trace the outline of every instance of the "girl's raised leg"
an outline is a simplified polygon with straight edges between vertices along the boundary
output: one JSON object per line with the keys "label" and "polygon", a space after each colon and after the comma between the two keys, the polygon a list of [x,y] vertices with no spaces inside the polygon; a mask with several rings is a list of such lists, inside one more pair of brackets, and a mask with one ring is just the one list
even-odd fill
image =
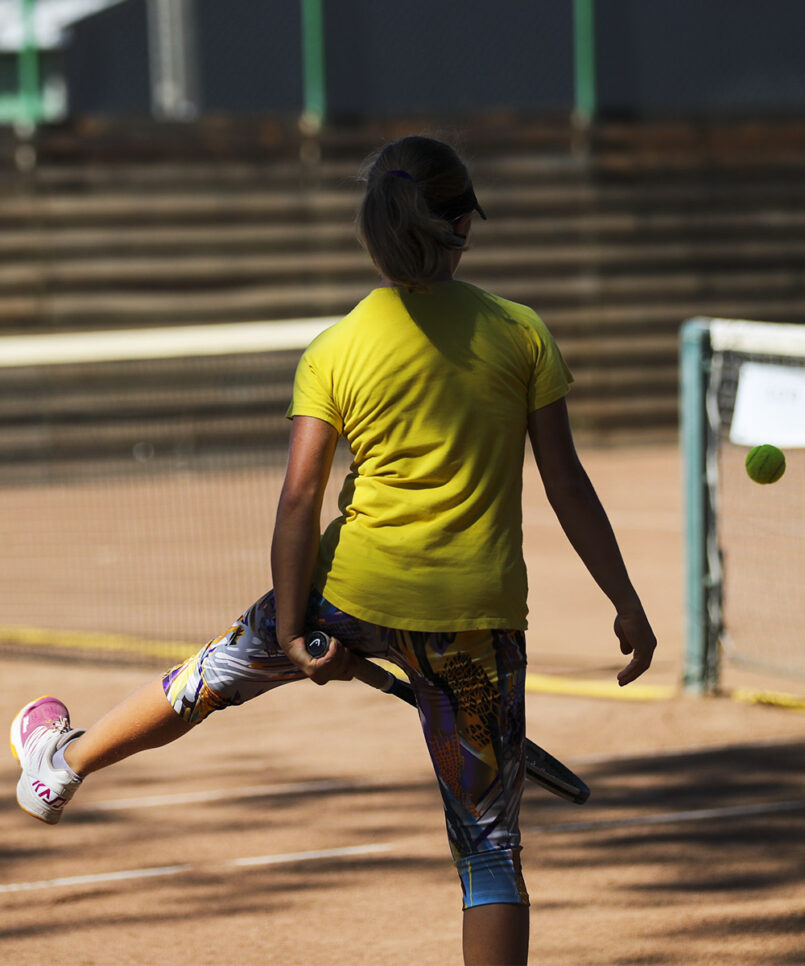
{"label": "girl's raised leg", "polygon": [[166,698],[161,677],[151,681],[130,695],[96,722],[82,735],[66,744],[64,754],[67,764],[82,777],[143,750],[163,746],[184,735],[193,727],[178,715]]}

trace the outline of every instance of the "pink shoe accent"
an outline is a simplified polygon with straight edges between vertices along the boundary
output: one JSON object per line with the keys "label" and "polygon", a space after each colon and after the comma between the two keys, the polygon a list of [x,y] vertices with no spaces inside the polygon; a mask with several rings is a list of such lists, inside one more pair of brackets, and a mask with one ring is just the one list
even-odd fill
{"label": "pink shoe accent", "polygon": [[[21,762],[21,752],[24,748],[27,740],[36,728],[43,726],[46,728],[60,731],[69,729],[70,722],[69,711],[62,701],[54,697],[44,696],[25,706],[18,716],[19,722],[17,734],[12,736],[12,750]],[[14,747],[17,743],[14,738],[18,740],[18,747]],[[15,728],[12,724],[12,733]]]}
{"label": "pink shoe accent", "polygon": [[21,767],[22,773],[17,785],[17,801],[22,809],[39,820],[52,825],[59,821],[63,809],[81,783],[81,779],[68,769],[55,767],[53,763],[54,753],[69,741],[84,733],[71,728],[68,709],[59,699],[47,695],[29,703],[21,709],[11,724],[10,737],[11,748]]}

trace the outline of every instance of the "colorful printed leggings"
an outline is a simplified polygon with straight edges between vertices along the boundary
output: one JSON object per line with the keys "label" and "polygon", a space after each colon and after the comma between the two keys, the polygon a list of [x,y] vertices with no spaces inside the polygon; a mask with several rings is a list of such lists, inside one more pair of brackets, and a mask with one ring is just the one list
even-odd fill
{"label": "colorful printed leggings", "polygon": [[[522,631],[477,630],[453,633],[434,633],[394,630],[362,621],[340,611],[317,593],[309,601],[308,627],[325,629],[358,654],[394,661],[408,676],[416,694],[422,727],[442,795],[451,850],[462,883],[464,907],[494,903],[529,904],[520,866],[519,810],[523,784],[525,643]],[[215,710],[242,703],[276,687],[303,676],[286,657],[276,640],[274,599],[272,591],[251,606],[229,630],[164,676],[164,691],[174,710],[190,723],[198,723]]]}

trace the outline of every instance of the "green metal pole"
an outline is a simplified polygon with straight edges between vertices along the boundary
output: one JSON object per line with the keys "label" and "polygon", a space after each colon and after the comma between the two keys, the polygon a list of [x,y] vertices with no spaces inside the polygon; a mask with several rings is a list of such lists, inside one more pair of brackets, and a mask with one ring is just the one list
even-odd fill
{"label": "green metal pole", "polygon": [[575,97],[575,119],[584,126],[588,125],[595,116],[597,107],[596,78],[595,12],[594,7],[595,0],[573,0],[574,63]]}
{"label": "green metal pole", "polygon": [[304,103],[303,124],[314,131],[319,129],[326,116],[326,77],[324,25],[324,0],[301,0],[302,49],[303,57],[303,93]]}
{"label": "green metal pole", "polygon": [[19,121],[26,124],[35,125],[42,117],[42,107],[39,86],[39,74],[34,19],[35,0],[21,0],[22,8],[23,40],[20,48],[18,68],[19,90],[18,100],[19,110]]}
{"label": "green metal pole", "polygon": [[697,694],[706,693],[715,683],[712,679],[713,657],[708,602],[709,569],[707,559],[707,541],[708,511],[706,469],[706,451],[705,366],[709,357],[709,328],[704,317],[687,320],[681,329],[680,350],[680,399],[681,443],[683,460],[685,571],[685,652],[683,686],[686,691]]}

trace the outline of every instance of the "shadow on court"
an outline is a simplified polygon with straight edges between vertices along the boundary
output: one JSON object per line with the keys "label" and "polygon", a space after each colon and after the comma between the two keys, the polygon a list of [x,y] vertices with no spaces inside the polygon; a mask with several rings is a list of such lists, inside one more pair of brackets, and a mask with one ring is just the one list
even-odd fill
{"label": "shadow on court", "polygon": [[758,801],[805,798],[805,778],[802,771],[805,760],[805,739],[785,742],[737,745],[703,751],[667,753],[596,762],[578,767],[594,791],[588,807],[579,811],[598,811],[604,809],[636,810],[661,808],[666,811],[689,809],[709,809]]}
{"label": "shadow on court", "polygon": [[[300,689],[211,722],[204,732],[102,774],[78,797],[56,830],[21,816],[11,792],[19,771],[9,756],[0,766],[7,793],[0,800],[0,884],[27,884],[36,888],[0,892],[0,940],[6,961],[25,964],[60,959],[92,966],[156,966],[177,955],[198,964],[309,966],[403,964],[442,966],[460,946],[460,893],[447,848],[439,800],[417,729],[407,709],[361,688]],[[713,963],[782,966],[800,962],[805,901],[803,837],[805,806],[773,810],[805,799],[802,771],[805,740],[750,744],[768,716],[727,705],[697,705],[694,723],[688,705],[651,706],[641,715],[617,705],[559,703],[542,710],[564,709],[562,733],[595,729],[601,751],[620,727],[639,727],[644,748],[667,722],[680,743],[695,741],[704,715],[715,716],[724,735],[738,721],[744,743],[715,750],[569,762],[592,787],[592,800],[582,807],[563,802],[530,783],[525,791],[522,817],[524,869],[532,900],[532,962],[554,966],[708,966]],[[109,688],[129,689],[136,676],[64,667],[59,670],[80,703],[107,704]],[[50,686],[51,669],[23,665],[26,689]],[[328,722],[327,754],[309,736],[311,720]],[[273,863],[234,866],[235,860],[263,858]],[[794,730],[799,720],[787,716],[776,728]]]}
{"label": "shadow on court", "polygon": [[802,937],[805,924],[805,784],[802,771],[805,741],[744,746],[702,752],[659,755],[595,763],[579,768],[593,790],[589,805],[571,810],[545,809],[529,790],[523,816],[526,843],[539,848],[539,866],[562,875],[571,870],[588,885],[578,889],[571,903],[587,898],[591,917],[605,921],[626,909],[641,909],[643,931],[653,939],[653,950],[639,955],[588,960],[624,964],[733,962],[786,964],[802,962]]}

